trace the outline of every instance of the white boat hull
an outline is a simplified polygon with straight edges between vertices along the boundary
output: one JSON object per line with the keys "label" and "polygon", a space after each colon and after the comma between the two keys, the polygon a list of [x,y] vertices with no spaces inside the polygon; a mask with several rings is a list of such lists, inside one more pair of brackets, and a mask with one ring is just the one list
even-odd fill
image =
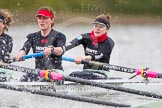
{"label": "white boat hull", "polygon": [[[61,93],[66,94],[73,95],[75,94],[80,95],[84,95],[92,93],[106,93],[110,90],[104,88],[96,87],[88,85],[84,85],[72,82],[70,82],[66,81],[63,85],[58,85],[54,83],[48,82],[0,82],[0,84],[6,84],[15,86],[20,87],[25,87],[29,88],[34,89],[45,91]],[[160,89],[162,85],[162,83],[158,81],[156,82],[155,80],[154,82],[152,81],[148,83],[148,84],[142,81],[128,80],[95,80],[95,82],[98,82],[108,84],[115,86],[120,86],[124,87],[131,88],[139,90],[148,91],[155,91]]]}
{"label": "white boat hull", "polygon": [[[81,102],[73,101],[65,99],[60,99],[55,97],[36,95],[38,94],[33,94],[26,92],[21,92],[12,90],[4,89],[0,89],[0,95],[2,99],[0,102],[2,106],[15,107],[31,108],[40,107],[49,108],[55,106],[56,104],[58,108],[62,108],[60,107],[66,108],[70,108],[74,107],[75,108],[79,106],[82,106],[82,108],[88,108],[94,107],[103,108],[107,108],[107,106],[102,105],[98,105],[90,103]],[[55,92],[51,90],[55,90],[52,88],[54,87],[56,91],[56,93],[60,94],[71,95],[85,95],[91,93],[104,93],[102,92],[108,93],[109,90],[101,88],[89,86],[90,85],[84,85],[76,84],[72,82],[66,82],[65,85],[53,85],[52,83],[48,82],[1,82],[0,84],[3,84],[12,85],[18,88],[19,87],[27,87],[27,88],[41,90],[53,92]],[[113,82],[112,80],[111,83]],[[65,104],[62,104],[63,103]]]}
{"label": "white boat hull", "polygon": [[14,91],[10,90],[2,89],[0,89],[0,97],[1,95],[0,103],[0,107],[5,108],[5,107],[10,108],[10,107],[15,108],[55,108],[53,107],[58,108],[79,108],[79,106],[83,106],[80,108],[93,108],[91,107],[96,108],[94,107],[101,108],[107,108],[107,106],[94,104],[90,103],[89,103],[74,101],[66,99],[62,99],[54,97],[43,96],[34,94],[34,95],[30,93]]}
{"label": "white boat hull", "polygon": [[153,101],[149,102],[147,102],[140,104],[131,106],[133,107],[131,108],[162,108],[162,101]]}
{"label": "white boat hull", "polygon": [[[109,91],[108,89],[101,88],[88,85],[76,84],[78,83],[70,82],[66,81],[63,85],[60,85],[54,84],[50,82],[0,82],[0,84],[4,84],[11,85],[18,87],[26,87],[31,89],[35,89],[44,91],[53,92],[65,94],[72,95],[76,95],[74,94],[80,95],[84,95],[92,93],[103,93]],[[113,85],[117,85],[117,86],[122,84],[124,82],[118,83],[114,83],[114,82],[114,80],[108,80],[102,81],[104,80],[100,81],[103,83],[107,83],[111,84],[113,83],[115,84]],[[96,82],[100,82],[98,81],[100,80],[96,81]]]}
{"label": "white boat hull", "polygon": [[[53,97],[43,96],[29,93],[10,90],[4,89],[0,89],[0,95],[1,97],[0,102],[1,104],[0,105],[6,106],[16,106],[25,108],[28,107],[32,108],[39,107],[40,104],[40,108],[41,107],[45,106],[45,108],[48,108],[59,104],[61,108],[62,107],[67,108],[71,108],[70,105],[74,106],[74,108],[76,108],[78,104],[79,105],[83,106],[87,104],[89,108],[93,106],[94,105],[96,108],[96,105],[92,104],[88,103],[76,102],[75,100],[75,105],[73,101],[65,99],[60,99]],[[70,82],[66,82],[65,85],[53,85],[52,83],[48,82],[5,82],[6,83],[4,84],[13,85],[16,87],[26,87],[28,88],[41,90],[53,92],[64,94],[73,95],[84,95],[89,96],[89,94],[104,94],[112,96],[113,93],[113,95],[117,92],[113,90],[104,89],[104,88],[95,87],[87,85],[82,85]],[[162,84],[160,83],[151,83],[147,84],[143,83],[141,81],[117,80],[108,80],[104,80],[106,81],[102,81],[102,83],[115,84],[117,85],[115,86],[120,86],[132,88],[133,87],[143,91],[148,87],[149,88],[151,87],[153,91],[158,85],[158,87],[162,87]],[[102,108],[106,107],[102,105],[98,105],[97,104],[98,108]],[[63,101],[65,106],[62,106],[62,104]],[[66,104],[71,104],[68,106],[66,106]],[[119,92],[117,94],[119,97]],[[2,82],[1,84],[3,84],[4,82]],[[86,105],[85,108],[87,108]],[[124,83],[125,81],[125,85]]]}

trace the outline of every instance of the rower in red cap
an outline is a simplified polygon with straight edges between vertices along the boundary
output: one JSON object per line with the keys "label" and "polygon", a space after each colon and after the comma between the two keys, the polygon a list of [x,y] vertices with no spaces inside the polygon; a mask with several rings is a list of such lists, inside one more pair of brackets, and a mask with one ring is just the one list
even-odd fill
{"label": "rower in red cap", "polygon": [[[64,34],[53,29],[52,28],[54,25],[54,14],[51,8],[47,7],[44,7],[39,9],[36,15],[37,20],[40,30],[40,31],[33,33],[32,33],[28,35],[23,47],[22,48],[18,54],[17,53],[16,58],[19,62],[20,61],[22,60],[22,56],[28,54],[31,47],[34,53],[44,52],[45,56],[46,57],[41,57],[35,58],[35,64],[36,64],[35,68],[38,69],[46,70],[49,69],[56,69],[63,70],[62,65],[62,56],[64,53],[66,38]],[[23,81],[27,81],[28,80],[28,77],[24,76]],[[29,80],[33,80],[31,79],[29,79]],[[28,76],[30,76],[29,74]]]}

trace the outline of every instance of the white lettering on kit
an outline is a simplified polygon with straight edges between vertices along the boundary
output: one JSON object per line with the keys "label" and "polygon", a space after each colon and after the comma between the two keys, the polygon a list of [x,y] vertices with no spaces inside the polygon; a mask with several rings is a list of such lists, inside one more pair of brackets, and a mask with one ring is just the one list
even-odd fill
{"label": "white lettering on kit", "polygon": [[99,59],[103,57],[103,56],[102,52],[100,55],[96,55],[95,58],[95,59]]}
{"label": "white lettering on kit", "polygon": [[48,47],[44,47],[36,46],[36,52],[40,52],[46,50],[44,49]]}
{"label": "white lettering on kit", "polygon": [[91,48],[86,48],[85,52],[86,50],[86,53],[90,54],[94,54],[95,55],[95,59],[99,59],[103,57],[103,53],[99,53],[97,50],[89,49]]}
{"label": "white lettering on kit", "polygon": [[90,54],[90,53],[97,54],[98,51],[97,50],[93,50],[89,48],[84,49],[86,50],[86,52]]}

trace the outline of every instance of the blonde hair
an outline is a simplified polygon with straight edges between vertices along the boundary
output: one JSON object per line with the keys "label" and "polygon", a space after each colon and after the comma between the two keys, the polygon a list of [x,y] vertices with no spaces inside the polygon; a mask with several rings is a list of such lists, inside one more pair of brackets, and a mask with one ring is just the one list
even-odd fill
{"label": "blonde hair", "polygon": [[4,31],[5,29],[7,32],[12,22],[12,15],[8,9],[0,9],[0,15],[2,15],[5,19],[6,21],[4,25],[5,25]]}

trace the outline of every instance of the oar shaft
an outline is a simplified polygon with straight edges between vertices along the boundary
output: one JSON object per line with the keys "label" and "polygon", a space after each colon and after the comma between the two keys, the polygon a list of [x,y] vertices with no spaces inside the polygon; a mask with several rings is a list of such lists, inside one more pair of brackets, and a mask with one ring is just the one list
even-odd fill
{"label": "oar shaft", "polygon": [[52,73],[47,70],[33,69],[25,67],[18,66],[10,64],[2,63],[0,63],[0,67],[11,70],[15,71],[22,72],[29,74],[34,74],[38,75],[43,78],[45,78],[49,76],[50,73],[52,79],[55,80],[62,80],[63,79],[63,75],[58,73],[52,72]]}
{"label": "oar shaft", "polygon": [[[87,61],[87,64],[96,65],[96,66],[100,66],[104,69],[108,69],[112,70],[119,71],[127,73],[134,73],[136,70],[137,69],[131,68],[120,66],[114,65],[103,63],[96,62],[92,61]],[[82,63],[86,63],[84,60]]]}
{"label": "oar shaft", "polygon": [[23,60],[31,58],[39,57],[43,57],[44,56],[44,52],[39,52],[41,53],[37,53],[26,55],[22,56],[22,58]]}
{"label": "oar shaft", "polygon": [[158,73],[158,74],[157,78],[162,78],[162,74]]}
{"label": "oar shaft", "polygon": [[75,62],[75,59],[73,58],[68,57],[64,56],[62,56],[62,60],[66,61]]}
{"label": "oar shaft", "polygon": [[[37,57],[43,57],[44,56],[44,52],[40,52],[38,53],[30,54],[22,56],[23,61],[24,60]],[[76,60],[74,58],[66,57],[67,56],[62,56],[62,59],[66,61],[74,62]]]}
{"label": "oar shaft", "polygon": [[73,96],[69,95],[56,93],[52,92],[43,91],[39,90],[35,90],[25,87],[16,87],[11,85],[3,84],[1,82],[0,87],[0,88],[9,89],[9,90],[22,91],[29,92],[33,94],[37,94],[47,96],[55,97],[64,99],[68,99],[78,101],[91,103],[105,105],[117,107],[132,107],[129,105],[116,103],[110,102],[103,100],[96,99],[92,98],[77,96]]}
{"label": "oar shaft", "polygon": [[21,72],[28,73],[39,74],[37,73],[41,70],[37,69],[33,69],[25,67],[18,66],[10,64],[4,63],[0,63],[0,67],[7,69]]}
{"label": "oar shaft", "polygon": [[[83,61],[80,63],[84,64],[88,64],[92,65],[99,66],[104,69],[108,69],[122,72],[129,73],[136,73],[136,75],[140,75],[143,76],[142,70],[141,69],[137,69],[131,68],[120,66],[114,65],[103,63],[91,61],[81,60]],[[160,73],[147,70],[143,70],[143,72],[146,72],[143,74],[146,74],[146,77],[155,78],[162,78],[162,74]]]}
{"label": "oar shaft", "polygon": [[[114,86],[102,83],[95,82],[83,79],[72,77],[68,76],[64,76],[65,80],[70,81],[76,82],[78,83],[90,85],[103,88],[116,90],[119,91],[130,93],[135,94],[141,95],[149,97],[159,98],[162,99],[162,96],[160,95],[155,94],[148,92],[141,91],[127,88],[119,87]],[[0,62],[0,67],[16,71],[19,71],[27,73],[33,73],[38,74],[40,75],[44,73],[41,71],[43,73],[40,73],[40,70],[32,69],[24,67],[17,66],[9,64],[1,63]],[[57,80],[57,77],[61,75],[56,76],[58,75],[55,73],[56,74],[51,74],[54,72],[50,72],[52,73],[48,75],[51,75],[51,79],[52,77],[54,81],[56,77]],[[60,78],[60,79],[62,78],[61,76]]]}
{"label": "oar shaft", "polygon": [[139,95],[145,96],[149,97],[162,99],[162,95],[156,94],[149,92],[142,91],[128,88],[123,87],[119,87],[115,86],[102,83],[92,81],[78,78],[68,76],[64,76],[65,80],[79,83],[93,86],[104,88],[108,89],[115,90],[128,93]]}
{"label": "oar shaft", "polygon": [[[82,59],[81,64],[89,64],[99,66],[103,68],[104,69],[108,69],[122,72],[129,73],[136,73],[137,75],[141,75],[141,70],[137,69],[131,68],[120,66],[103,63],[91,61],[83,60]],[[147,77],[156,78],[162,78],[162,74],[161,74],[157,72],[147,71],[146,69],[146,75]],[[37,53],[26,55],[25,55],[21,58],[25,59],[23,60],[35,57],[42,57],[44,56],[44,52],[39,52],[41,53]],[[62,60],[73,62],[75,62],[75,59],[73,58],[68,57],[64,56],[62,56]]]}

